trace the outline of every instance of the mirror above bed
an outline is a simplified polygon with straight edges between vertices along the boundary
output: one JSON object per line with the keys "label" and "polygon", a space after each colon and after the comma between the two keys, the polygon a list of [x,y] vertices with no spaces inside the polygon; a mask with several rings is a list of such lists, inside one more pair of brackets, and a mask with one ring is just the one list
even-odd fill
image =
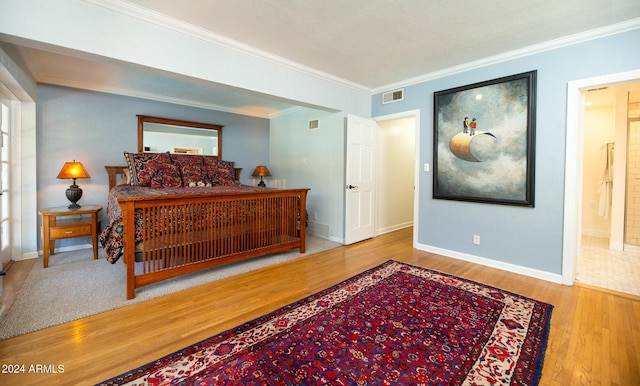
{"label": "mirror above bed", "polygon": [[217,156],[219,160],[222,159],[221,149],[222,143],[222,125],[179,120],[142,115],[138,115],[138,152],[153,152],[160,153],[164,152],[188,154],[196,154]]}

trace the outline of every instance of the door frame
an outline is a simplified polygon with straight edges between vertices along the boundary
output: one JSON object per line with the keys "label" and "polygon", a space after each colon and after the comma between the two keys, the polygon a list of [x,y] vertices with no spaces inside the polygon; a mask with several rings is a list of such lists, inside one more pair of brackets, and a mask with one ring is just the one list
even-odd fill
{"label": "door frame", "polygon": [[[0,133],[0,147],[6,150],[8,156],[6,160],[0,160],[1,161],[6,161],[8,166],[6,170],[7,175],[3,175],[1,166],[0,168],[0,269],[4,268],[12,259],[11,241],[13,237],[11,206],[10,200],[11,196],[10,192],[12,183],[10,174],[11,170],[12,150],[12,100],[8,91],[4,85],[0,84],[0,108],[4,105],[7,109],[7,117],[0,110],[0,120],[6,120],[7,124],[5,128],[7,135],[6,141],[2,133]],[[7,208],[9,213],[4,213],[2,208]],[[9,182],[6,184],[2,183],[5,179]],[[7,218],[6,222],[1,221],[3,218]],[[7,262],[4,258],[8,258]],[[2,281],[0,279],[0,286]],[[0,295],[2,290],[0,288]]]}
{"label": "door frame", "polygon": [[420,186],[420,151],[420,110],[418,109],[374,117],[372,119],[377,122],[413,117],[415,118],[415,149],[414,174],[413,225],[413,248],[417,247],[419,223],[418,209]]}
{"label": "door frame", "polygon": [[565,166],[565,181],[563,239],[562,284],[573,285],[577,272],[578,254],[580,246],[582,195],[583,145],[584,136],[583,117],[584,111],[582,90],[597,87],[619,83],[640,82],[640,70],[624,72],[577,80],[568,82],[567,89],[566,133]]}

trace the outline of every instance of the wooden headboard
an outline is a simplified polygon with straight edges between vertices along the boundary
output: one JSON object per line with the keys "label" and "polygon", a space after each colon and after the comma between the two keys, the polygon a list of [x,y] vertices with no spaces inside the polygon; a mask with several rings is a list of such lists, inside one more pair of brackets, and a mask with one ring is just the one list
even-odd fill
{"label": "wooden headboard", "polygon": [[[119,180],[126,177],[125,171],[128,170],[128,166],[104,166],[108,174],[109,182],[109,190],[115,186],[116,186]],[[240,175],[242,168],[234,168],[235,174],[235,178],[238,182],[240,179]]]}
{"label": "wooden headboard", "polygon": [[104,166],[108,174],[109,182],[109,190],[115,186],[116,186],[119,180],[126,177],[125,172],[128,168],[128,166]]}

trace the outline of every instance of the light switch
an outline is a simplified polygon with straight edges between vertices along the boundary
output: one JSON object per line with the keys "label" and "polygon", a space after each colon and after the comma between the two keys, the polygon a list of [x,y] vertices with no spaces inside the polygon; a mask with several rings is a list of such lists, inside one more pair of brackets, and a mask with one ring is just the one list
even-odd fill
{"label": "light switch", "polygon": [[430,164],[426,163],[424,165],[424,170],[425,172],[429,172],[429,165]]}

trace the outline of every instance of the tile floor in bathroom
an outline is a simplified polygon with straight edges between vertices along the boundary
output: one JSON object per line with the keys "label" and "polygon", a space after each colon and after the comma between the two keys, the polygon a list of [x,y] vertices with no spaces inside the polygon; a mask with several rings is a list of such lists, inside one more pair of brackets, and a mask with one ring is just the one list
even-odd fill
{"label": "tile floor in bathroom", "polygon": [[629,252],[613,251],[609,250],[609,241],[607,238],[588,236],[582,236],[581,267],[576,281],[582,283],[624,293],[640,296],[640,253],[636,252]]}

